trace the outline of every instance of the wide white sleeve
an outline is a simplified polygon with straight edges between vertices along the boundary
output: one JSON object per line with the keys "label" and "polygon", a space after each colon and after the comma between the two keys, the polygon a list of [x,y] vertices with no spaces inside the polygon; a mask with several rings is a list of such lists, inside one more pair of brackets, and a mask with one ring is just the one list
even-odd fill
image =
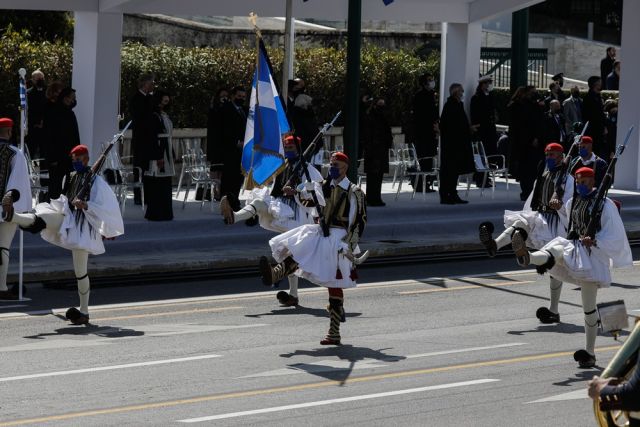
{"label": "wide white sleeve", "polygon": [[537,180],[535,180],[532,189],[525,202],[523,207],[522,211],[532,211],[531,206],[533,195],[535,191]]}
{"label": "wide white sleeve", "polygon": [[602,251],[611,259],[612,266],[617,268],[624,267],[628,267],[633,265],[633,260],[631,251],[624,226],[616,206],[610,199],[607,199],[601,217],[601,227],[600,231],[596,233],[596,246]]}
{"label": "wide white sleeve", "polygon": [[[311,180],[314,184],[314,189],[320,206],[326,206],[326,202],[322,190],[322,185],[323,179],[319,171],[314,167],[308,164],[308,169]],[[306,190],[304,190],[298,194],[301,200],[311,200],[312,198],[311,194]],[[304,174],[304,182],[309,182]]]}
{"label": "wide white sleeve", "polygon": [[32,210],[32,201],[31,182],[27,162],[23,152],[13,147],[12,147],[16,154],[13,157],[11,161],[11,172],[8,180],[6,190],[18,190],[20,193],[20,198],[14,205],[15,211],[21,213],[27,212]]}
{"label": "wide white sleeve", "polygon": [[115,195],[110,187],[99,175],[94,181],[91,189],[90,200],[87,202],[88,208],[85,212],[85,216],[92,226],[104,237],[111,238],[124,234],[124,226],[119,203]]}
{"label": "wide white sleeve", "polygon": [[356,212],[357,212],[357,199],[355,193],[356,192],[351,192],[350,199],[349,221],[349,226],[351,226],[354,224]]}
{"label": "wide white sleeve", "polygon": [[565,185],[565,189],[562,202],[565,207],[572,198],[573,198],[574,194],[575,185],[574,184],[574,180],[573,176],[569,173],[568,172]]}

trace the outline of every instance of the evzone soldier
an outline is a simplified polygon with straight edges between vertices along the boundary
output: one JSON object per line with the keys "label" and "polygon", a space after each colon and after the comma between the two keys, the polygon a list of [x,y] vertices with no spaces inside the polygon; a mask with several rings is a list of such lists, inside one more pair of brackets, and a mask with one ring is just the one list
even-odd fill
{"label": "evzone soldier", "polygon": [[[488,222],[482,223],[479,228],[479,236],[490,257],[494,257],[498,250],[510,244],[515,233],[518,229],[526,241],[526,245],[531,248],[539,249],[558,236],[565,236],[568,223],[568,217],[564,209],[573,194],[574,180],[570,174],[566,174],[566,180],[562,197],[557,193],[559,180],[563,179],[563,172],[562,164],[564,159],[563,146],[557,143],[549,143],[545,149],[545,163],[534,185],[534,189],[525,203],[522,211],[505,211],[504,218],[505,230],[494,240],[492,236],[494,229],[493,223]],[[550,280],[550,308],[540,307],[536,313],[536,317],[544,324],[556,323],[560,321],[558,308],[562,287],[562,282],[552,274]]]}
{"label": "evzone soldier", "polygon": [[[252,190],[243,208],[235,213],[232,208],[233,204],[228,195],[221,199],[221,212],[227,225],[257,217],[262,228],[279,233],[285,232],[306,224],[314,224],[319,215],[310,191],[314,190],[320,206],[324,206],[325,202],[322,192],[323,177],[312,165],[307,167],[312,182],[308,181],[303,167],[293,170],[297,160],[301,154],[300,147],[300,139],[290,135],[285,137],[283,142],[284,154],[289,163],[284,171],[277,176],[272,187],[265,187]],[[298,276],[291,273],[288,277],[289,287],[289,292],[281,291],[277,294],[278,301],[284,306],[297,306],[299,302],[298,295]]]}
{"label": "evzone soldier", "polygon": [[[570,220],[568,238],[557,237],[536,251],[529,252],[526,246],[524,233],[518,230],[514,234],[512,241],[513,249],[520,266],[535,265],[540,275],[548,271],[554,277],[580,286],[586,334],[586,349],[575,351],[574,358],[582,369],[595,366],[595,343],[598,326],[598,317],[596,309],[597,288],[609,287],[611,280],[610,268],[632,267],[633,260],[623,223],[617,208],[613,201],[605,197],[600,215],[598,206],[599,200],[595,185],[595,171],[588,167],[584,167],[576,171],[576,194],[564,207]],[[595,232],[591,230],[595,223]]]}
{"label": "evzone soldier", "polygon": [[22,151],[11,145],[10,140],[12,135],[13,121],[8,118],[0,118],[0,195],[8,194],[7,198],[8,202],[2,206],[2,218],[0,218],[0,300],[18,300],[18,294],[8,289],[7,284],[7,277],[9,265],[9,257],[10,247],[17,228],[16,224],[7,221],[13,209],[18,212],[29,212],[32,208],[32,202],[29,171],[26,159]]}
{"label": "evzone soldier", "polygon": [[328,288],[329,300],[330,327],[327,336],[319,343],[323,345],[337,345],[341,344],[340,323],[346,320],[343,304],[343,289],[355,287],[357,276],[355,268],[366,257],[366,253],[359,260],[353,256],[360,253],[358,242],[366,224],[366,209],[365,196],[361,189],[349,181],[346,175],[349,165],[349,158],[343,152],[336,152],[331,155],[329,175],[323,186],[326,207],[318,224],[306,224],[272,238],[269,243],[277,264],[271,265],[266,257],[260,258],[260,270],[264,284],[272,284],[293,273],[310,281],[315,284]]}
{"label": "evzone soldier", "polygon": [[572,160],[570,167],[570,172],[573,176],[577,170],[583,167],[589,167],[595,170],[595,183],[596,187],[599,187],[604,177],[607,170],[608,162],[593,153],[593,141],[591,137],[587,136],[584,136],[580,138],[578,156]]}
{"label": "evzone soldier", "polygon": [[[94,174],[89,166],[89,154],[87,146],[79,145],[71,150],[72,163],[75,171],[71,173],[69,181],[65,183],[61,196],[50,203],[43,203],[36,205],[35,213],[13,213],[8,220],[33,233],[40,232],[43,239],[57,246],[70,250],[72,254],[74,270],[77,282],[80,305],[79,309],[74,307],[67,310],[66,317],[73,325],[85,325],[89,323],[89,306],[90,284],[87,268],[89,255],[98,255],[105,252],[103,240],[117,237],[125,232],[119,204],[113,191],[102,177]],[[88,193],[86,189],[86,185],[90,186]]]}

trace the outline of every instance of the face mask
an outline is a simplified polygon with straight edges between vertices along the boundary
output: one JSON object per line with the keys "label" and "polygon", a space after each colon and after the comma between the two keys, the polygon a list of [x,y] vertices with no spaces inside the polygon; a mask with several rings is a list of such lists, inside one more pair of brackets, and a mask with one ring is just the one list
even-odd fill
{"label": "face mask", "polygon": [[589,153],[587,149],[585,148],[579,148],[579,153],[580,157],[585,158],[587,158],[589,155]]}
{"label": "face mask", "polygon": [[43,88],[45,87],[45,83],[44,80],[38,80],[35,82],[35,86],[38,88]]}
{"label": "face mask", "polygon": [[580,195],[580,196],[585,197],[589,195],[592,191],[592,189],[586,185],[582,184],[577,184],[576,187],[576,189]]}
{"label": "face mask", "polygon": [[78,160],[76,161],[72,161],[72,165],[75,171],[78,172],[83,172],[85,169],[85,167],[82,161]]}
{"label": "face mask", "polygon": [[284,154],[285,158],[290,159],[288,160],[292,160],[296,158],[297,158],[297,152],[295,151],[285,151]]}
{"label": "face mask", "polygon": [[547,158],[546,161],[546,165],[549,170],[553,170],[557,167],[556,162],[557,161],[553,158]]}
{"label": "face mask", "polygon": [[329,176],[333,179],[337,179],[340,175],[340,169],[337,167],[331,166],[329,170]]}
{"label": "face mask", "polygon": [[427,84],[427,88],[433,90],[435,87],[435,81],[429,81]]}
{"label": "face mask", "polygon": [[234,99],[234,103],[235,105],[240,107],[244,106],[244,100],[240,99]]}

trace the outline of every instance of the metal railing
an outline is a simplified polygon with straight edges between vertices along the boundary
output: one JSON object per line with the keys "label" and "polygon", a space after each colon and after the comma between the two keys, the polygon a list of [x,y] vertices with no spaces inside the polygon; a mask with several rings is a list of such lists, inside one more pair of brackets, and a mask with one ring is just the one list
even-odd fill
{"label": "metal railing", "polygon": [[[499,87],[510,87],[511,59],[512,53],[510,48],[481,48],[481,54],[480,71],[481,75],[493,74],[494,78],[494,86]],[[538,49],[530,48],[528,51],[528,84],[538,87],[546,87],[549,82],[546,73],[548,66],[548,53],[547,49]]]}

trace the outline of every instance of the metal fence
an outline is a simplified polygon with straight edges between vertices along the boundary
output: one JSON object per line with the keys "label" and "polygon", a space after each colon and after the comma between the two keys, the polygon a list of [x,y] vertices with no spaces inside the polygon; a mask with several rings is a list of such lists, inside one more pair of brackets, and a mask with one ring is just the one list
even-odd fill
{"label": "metal fence", "polygon": [[[481,58],[480,71],[482,75],[492,74],[494,77],[494,86],[499,87],[510,87],[511,59],[511,48],[481,48]],[[547,87],[549,83],[546,73],[547,69],[548,55],[547,49],[528,49],[528,84],[538,87]]]}

